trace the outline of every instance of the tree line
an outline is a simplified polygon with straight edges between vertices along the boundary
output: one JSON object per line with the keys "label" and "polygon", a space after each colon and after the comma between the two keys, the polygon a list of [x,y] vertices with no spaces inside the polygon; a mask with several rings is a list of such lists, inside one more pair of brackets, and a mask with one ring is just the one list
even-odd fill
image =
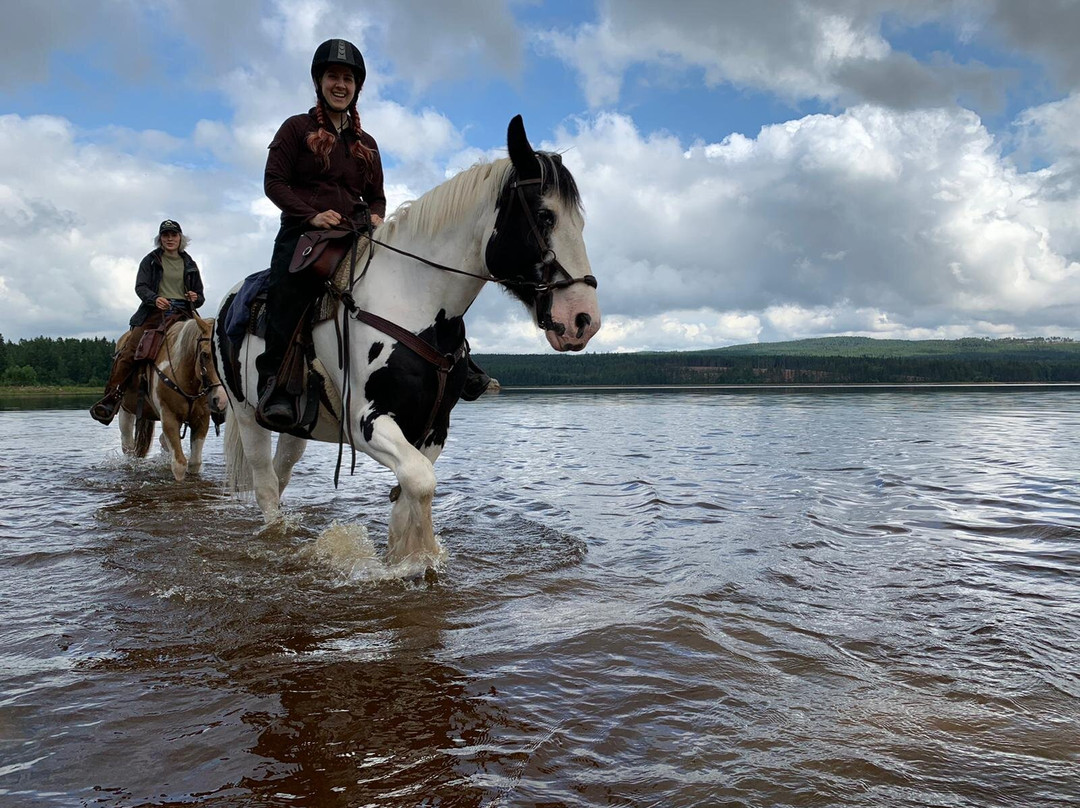
{"label": "tree line", "polygon": [[[996,382],[1011,383],[1080,382],[1080,344],[1067,339],[995,340],[970,339],[926,342],[840,337],[782,343],[734,346],[709,351],[556,355],[531,355],[478,354],[475,358],[484,369],[506,387],[679,385],[822,384],[892,383],[897,384]],[[115,344],[106,338],[84,339],[40,337],[8,343],[0,334],[0,386],[103,386],[108,376]]]}
{"label": "tree line", "polygon": [[103,338],[85,339],[40,337],[8,343],[0,334],[0,386],[103,386],[108,378],[114,351],[114,341]]}

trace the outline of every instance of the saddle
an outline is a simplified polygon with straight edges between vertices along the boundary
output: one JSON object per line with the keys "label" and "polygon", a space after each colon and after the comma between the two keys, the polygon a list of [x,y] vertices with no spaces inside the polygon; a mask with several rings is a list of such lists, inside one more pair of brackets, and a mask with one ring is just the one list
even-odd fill
{"label": "saddle", "polygon": [[133,356],[135,363],[156,360],[157,356],[164,341],[167,330],[176,322],[186,318],[179,314],[172,314],[163,318],[160,324],[154,328],[144,330]]}

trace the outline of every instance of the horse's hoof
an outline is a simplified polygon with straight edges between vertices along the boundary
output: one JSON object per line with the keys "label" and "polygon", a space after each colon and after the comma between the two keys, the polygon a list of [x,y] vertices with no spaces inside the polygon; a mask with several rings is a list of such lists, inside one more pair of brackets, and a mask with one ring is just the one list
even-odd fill
{"label": "horse's hoof", "polygon": [[424,576],[424,581],[430,586],[435,586],[438,582],[438,572],[432,567],[428,567],[425,571]]}
{"label": "horse's hoof", "polygon": [[396,485],[390,490],[389,497],[390,502],[396,502],[400,496],[401,492],[401,485]]}

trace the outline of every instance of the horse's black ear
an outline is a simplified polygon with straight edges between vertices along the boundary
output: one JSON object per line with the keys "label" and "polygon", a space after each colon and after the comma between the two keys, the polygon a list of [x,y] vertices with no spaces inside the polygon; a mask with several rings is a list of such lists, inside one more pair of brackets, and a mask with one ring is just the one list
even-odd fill
{"label": "horse's black ear", "polygon": [[519,178],[524,179],[533,179],[541,176],[540,164],[532,147],[528,140],[521,115],[516,115],[510,122],[508,127],[507,142],[510,157]]}

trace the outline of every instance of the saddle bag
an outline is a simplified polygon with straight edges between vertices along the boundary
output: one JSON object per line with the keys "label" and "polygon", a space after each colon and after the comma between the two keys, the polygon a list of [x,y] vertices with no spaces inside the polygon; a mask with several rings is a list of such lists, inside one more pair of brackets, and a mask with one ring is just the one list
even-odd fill
{"label": "saddle bag", "polygon": [[290,273],[306,271],[311,272],[321,279],[327,279],[331,277],[351,247],[356,234],[349,230],[315,230],[302,234],[292,257],[289,268]]}
{"label": "saddle bag", "polygon": [[165,316],[158,326],[144,330],[134,353],[134,361],[139,362],[145,360],[154,361],[163,343],[167,331],[177,321],[189,318],[176,314],[170,314]]}

